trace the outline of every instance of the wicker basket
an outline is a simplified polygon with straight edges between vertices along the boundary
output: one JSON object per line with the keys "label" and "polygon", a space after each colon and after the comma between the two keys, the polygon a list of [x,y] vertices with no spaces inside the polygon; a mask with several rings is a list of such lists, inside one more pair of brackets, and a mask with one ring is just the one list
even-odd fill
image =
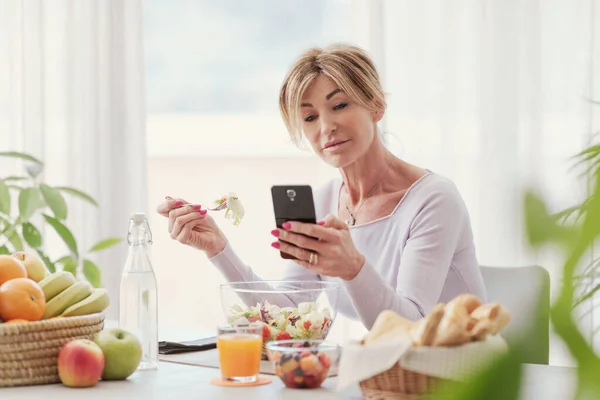
{"label": "wicker basket", "polygon": [[0,387],[47,384],[60,382],[57,369],[58,354],[62,345],[70,340],[83,338],[90,339],[103,329],[105,315],[102,313],[89,315],[72,317],[63,317],[33,322],[12,324],[0,324]]}
{"label": "wicker basket", "polygon": [[366,400],[417,400],[423,397],[427,394],[434,392],[441,385],[448,382],[446,380],[426,375],[405,369],[398,363],[391,368],[384,372],[360,382],[360,387]]}

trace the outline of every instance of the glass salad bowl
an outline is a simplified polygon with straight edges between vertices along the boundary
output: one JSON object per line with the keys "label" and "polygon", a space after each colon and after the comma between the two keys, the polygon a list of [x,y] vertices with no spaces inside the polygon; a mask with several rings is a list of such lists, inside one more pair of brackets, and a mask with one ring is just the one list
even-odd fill
{"label": "glass salad bowl", "polygon": [[232,325],[245,325],[260,320],[263,324],[262,334],[263,338],[263,359],[267,359],[266,344],[271,341],[278,340],[301,340],[316,339],[321,340],[326,338],[336,317],[336,306],[341,294],[342,286],[338,282],[279,280],[277,281],[259,281],[233,282],[222,284],[220,290],[222,307],[228,323]]}

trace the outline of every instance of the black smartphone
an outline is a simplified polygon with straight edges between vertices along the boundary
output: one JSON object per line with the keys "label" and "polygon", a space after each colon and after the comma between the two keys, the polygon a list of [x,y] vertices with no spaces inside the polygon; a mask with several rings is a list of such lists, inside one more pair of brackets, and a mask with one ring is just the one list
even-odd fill
{"label": "black smartphone", "polygon": [[[311,186],[305,185],[274,185],[271,189],[272,198],[275,217],[277,227],[281,229],[283,224],[288,221],[297,221],[316,224],[316,213],[314,203],[313,194]],[[289,259],[294,259],[294,257],[284,252],[280,252],[282,258]]]}

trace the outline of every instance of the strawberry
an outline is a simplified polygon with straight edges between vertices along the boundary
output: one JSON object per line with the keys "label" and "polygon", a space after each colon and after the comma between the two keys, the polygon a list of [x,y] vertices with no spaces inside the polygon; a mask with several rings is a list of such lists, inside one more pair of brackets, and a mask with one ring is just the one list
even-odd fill
{"label": "strawberry", "polygon": [[277,334],[276,339],[277,340],[287,340],[291,339],[291,337],[290,333],[284,331]]}
{"label": "strawberry", "polygon": [[327,354],[323,353],[321,353],[318,357],[320,362],[323,367],[327,369],[330,367],[331,363],[331,359]]}
{"label": "strawberry", "polygon": [[263,342],[265,342],[269,340],[271,335],[271,331],[269,326],[267,324],[263,324],[262,329],[262,336]]}
{"label": "strawberry", "polygon": [[300,355],[301,359],[302,358],[308,357],[312,355],[312,352],[308,350],[307,351],[303,351]]}
{"label": "strawberry", "polygon": [[312,324],[311,321],[307,320],[303,322],[304,329],[308,330]]}

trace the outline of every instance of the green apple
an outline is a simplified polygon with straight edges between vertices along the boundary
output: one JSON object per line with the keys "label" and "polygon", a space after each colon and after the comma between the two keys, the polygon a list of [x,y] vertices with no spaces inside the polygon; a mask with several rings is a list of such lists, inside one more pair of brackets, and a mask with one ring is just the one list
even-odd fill
{"label": "green apple", "polygon": [[105,360],[105,367],[102,376],[102,380],[123,380],[130,376],[137,368],[141,360],[142,354],[142,348],[139,339],[132,333],[120,328],[114,328],[112,329],[106,329],[101,331],[95,336],[94,341],[103,351]]}

